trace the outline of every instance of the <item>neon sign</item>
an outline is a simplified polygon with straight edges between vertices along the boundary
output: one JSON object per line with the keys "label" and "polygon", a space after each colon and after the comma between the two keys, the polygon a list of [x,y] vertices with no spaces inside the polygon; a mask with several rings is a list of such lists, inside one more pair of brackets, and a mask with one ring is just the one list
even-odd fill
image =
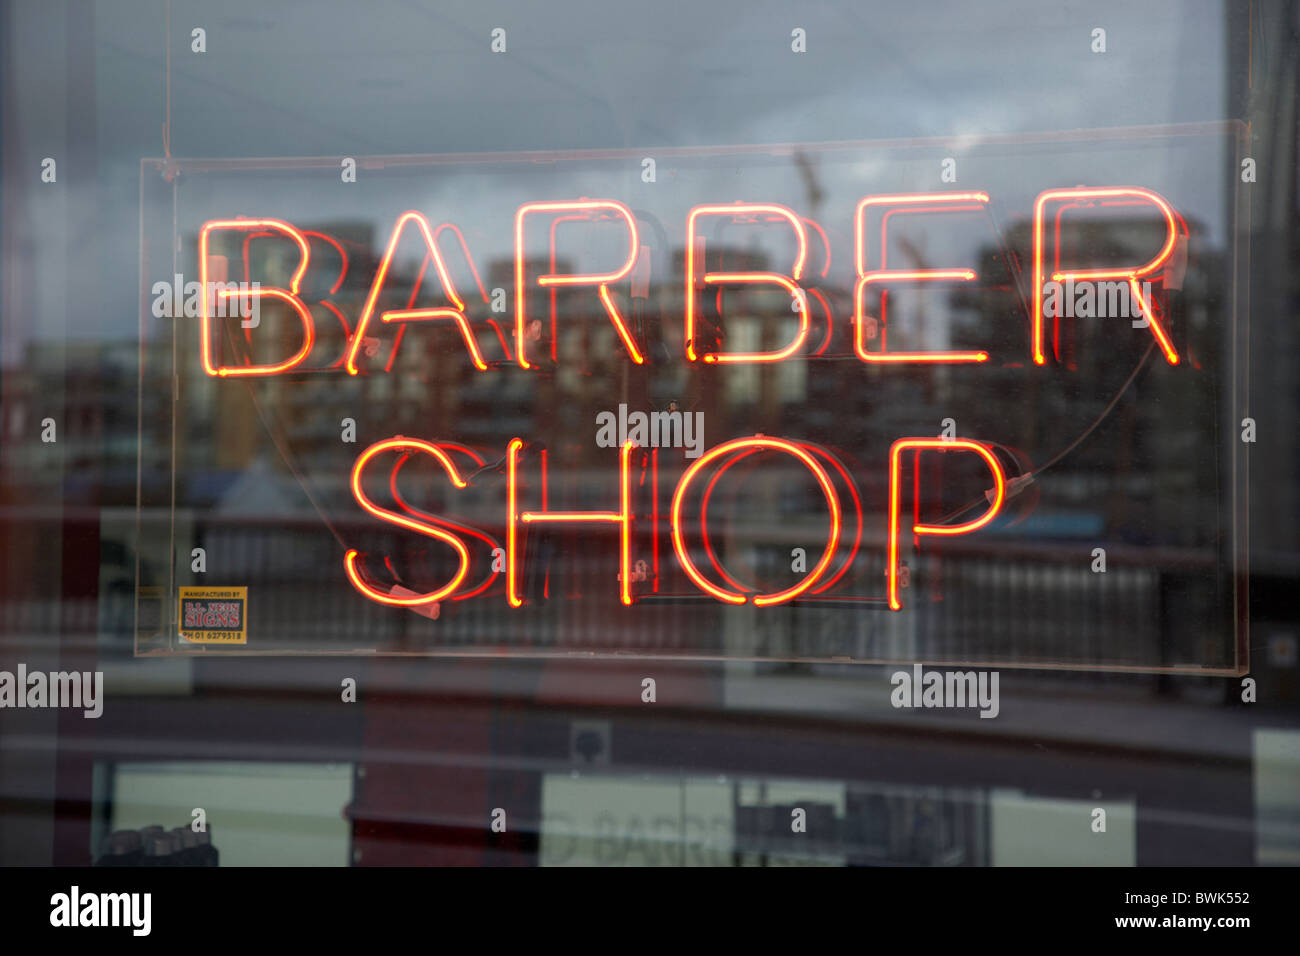
{"label": "neon sign", "polygon": [[[804,353],[809,331],[809,300],[814,291],[799,285],[808,255],[808,223],[788,208],[774,204],[736,202],[695,206],[687,216],[685,283],[683,300],[685,361],[712,364],[777,362]],[[1154,300],[1143,294],[1143,278],[1161,280],[1179,240],[1187,235],[1186,225],[1163,197],[1149,189],[1133,187],[1093,188],[1045,190],[1035,201],[1033,219],[1033,271],[1030,354],[1035,365],[1046,364],[1043,291],[1045,281],[1121,280],[1127,283],[1168,365],[1181,361]],[[632,363],[644,364],[644,344],[636,342],[611,287],[634,276],[641,248],[635,218],[624,203],[606,199],[526,203],[515,215],[515,287],[514,360],[523,370],[536,367],[529,357],[529,293],[534,289],[592,286]],[[864,363],[976,363],[988,361],[987,351],[888,352],[887,286],[924,282],[973,282],[978,276],[972,268],[904,270],[888,268],[886,258],[889,219],[894,215],[944,212],[979,213],[990,201],[986,192],[881,195],[865,197],[858,204],[854,218],[856,277],[853,313],[855,355]],[[1052,267],[1048,269],[1045,225],[1050,205],[1090,203],[1109,205],[1149,205],[1162,215],[1166,234],[1157,252],[1146,262],[1102,269],[1062,268],[1059,238],[1051,247]],[[774,285],[790,296],[800,324],[794,338],[779,350],[755,353],[710,352],[697,347],[698,304],[702,291],[726,285]],[[445,230],[455,231],[477,283],[479,274],[464,238],[451,222],[434,228],[422,213],[408,210],[397,219],[355,329],[348,333],[342,366],[350,376],[359,374],[358,355],[365,343],[399,243],[408,225],[417,227],[448,306],[381,310],[382,324],[449,319],[459,330],[472,366],[481,372],[489,369],[473,333],[465,303],[452,282],[437,236]],[[600,214],[625,224],[628,253],[619,269],[597,274],[545,274],[529,277],[526,250],[526,220],[542,215],[593,222]],[[296,353],[272,365],[216,366],[212,357],[212,303],[203,303],[201,332],[204,369],[211,377],[273,375],[302,370],[315,338],[310,304],[324,305],[339,313],[328,298],[309,304],[299,297],[300,283],[312,260],[306,234],[287,223],[268,219],[236,219],[205,222],[199,240],[201,283],[207,280],[211,234],[225,230],[285,237],[297,244],[299,259],[288,288],[263,287],[256,294],[288,302],[298,314],[304,330],[303,344]],[[701,264],[704,237],[698,233],[701,217],[759,217],[788,226],[795,234],[798,251],[787,273],[707,271]],[[868,219],[881,211],[879,268],[869,268]],[[865,302],[872,287],[881,287],[879,317],[868,315]],[[878,334],[881,348],[869,349],[866,344]],[[218,297],[236,294],[219,290]]]}
{"label": "neon sign", "polygon": [[[356,591],[379,604],[417,608],[479,596],[492,589],[497,575],[473,576],[472,549],[501,553],[505,600],[511,608],[524,607],[525,541],[530,531],[559,526],[617,537],[617,596],[624,607],[639,602],[636,581],[659,580],[661,514],[667,518],[672,559],[699,594],[725,604],[764,607],[818,599],[839,582],[860,551],[863,534],[863,496],[833,452],[806,441],[756,434],[723,440],[694,457],[661,502],[659,450],[626,440],[618,448],[618,475],[606,510],[554,510],[547,501],[547,454],[532,455],[525,437],[513,437],[504,450],[503,543],[483,528],[420,509],[399,494],[397,476],[405,463],[420,458],[437,462],[455,494],[475,485],[453,455],[485,468],[480,453],[456,444],[395,435],[367,446],[351,465],[350,492],[355,505],[375,519],[449,547],[456,567],[439,586],[419,593],[374,575],[358,548],[347,549],[342,568]],[[344,248],[328,236],[275,219],[223,219],[206,222],[199,233],[200,279],[206,283],[212,238],[226,232],[242,238],[246,274],[251,238],[288,244],[296,257],[286,288],[262,283],[259,295],[287,303],[302,325],[299,349],[268,363],[226,364],[214,346],[212,304],[204,300],[200,326],[202,367],[208,376],[222,378],[341,372],[351,377],[378,372],[361,359],[373,355],[375,325],[399,328],[381,373],[389,373],[410,324],[446,320],[459,334],[468,363],[479,375],[507,365],[540,372],[560,362],[552,338],[549,366],[538,343],[542,299],[549,293],[552,329],[556,321],[556,291],[585,290],[613,329],[631,365],[645,365],[649,347],[638,321],[628,321],[645,295],[645,248],[633,209],[616,199],[580,199],[523,203],[514,214],[513,328],[508,336],[494,321],[475,322],[449,268],[442,234],[453,232],[483,302],[489,299],[463,233],[451,222],[434,226],[424,214],[411,210],[398,216],[354,323],[333,299],[350,267]],[[705,366],[766,365],[824,353],[832,337],[836,307],[808,281],[812,250],[820,246],[827,273],[832,249],[824,226],[778,203],[738,202],[695,205],[684,219],[680,360]],[[1167,200],[1145,187],[1048,189],[1037,196],[1032,213],[1033,281],[1025,356],[1031,368],[1049,363],[1044,295],[1044,283],[1107,280],[1127,282],[1153,343],[1170,367],[1182,361],[1151,285],[1160,284],[1188,227]],[[971,535],[998,519],[1005,503],[1033,474],[1009,474],[993,443],[966,438],[903,435],[894,440],[885,459],[888,527],[884,558],[887,607],[902,610],[902,540]],[[790,586],[766,589],[742,584],[720,562],[709,529],[710,500],[723,473],[756,454],[779,459],[814,482],[824,507],[825,530],[809,568]],[[895,268],[888,261],[890,225],[896,217],[946,214],[987,217],[990,195],[984,191],[866,195],[853,210],[852,358],[869,367],[982,365],[991,358],[985,349],[919,351],[890,348],[889,292],[901,286],[977,282],[976,264],[943,268]],[[1081,268],[1061,260],[1060,212],[1090,204],[1146,207],[1158,214],[1165,234],[1151,257],[1104,268]],[[796,321],[792,335],[773,349],[723,349],[700,340],[701,300],[725,289],[762,289],[788,298]],[[938,455],[966,459],[989,473],[983,511],[962,523],[921,521],[920,462]],[[794,240],[790,260],[754,269],[711,267],[703,220],[735,220],[782,231]],[[603,271],[565,271],[556,261],[556,227],[560,221],[616,227],[615,263]],[[341,270],[325,297],[311,303],[303,298],[303,278],[313,264],[308,236],[331,243],[341,257]],[[413,228],[423,243],[423,262],[408,300],[392,308],[392,265],[400,242]],[[312,308],[324,308],[343,327],[343,351],[324,366],[306,365],[317,344]],[[530,228],[549,227],[548,272],[527,256]],[[650,572],[638,570],[634,541],[639,522],[651,523]],[[378,505],[364,486],[373,477],[385,478],[394,506]],[[904,516],[905,462],[913,461],[913,515]],[[490,328],[501,348],[499,360],[486,354],[478,333]],[[426,275],[441,305],[415,307]],[[541,508],[525,504],[533,475],[541,482]],[[827,324],[820,345],[812,334],[813,303]],[[651,489],[647,506],[636,490],[649,472]]]}

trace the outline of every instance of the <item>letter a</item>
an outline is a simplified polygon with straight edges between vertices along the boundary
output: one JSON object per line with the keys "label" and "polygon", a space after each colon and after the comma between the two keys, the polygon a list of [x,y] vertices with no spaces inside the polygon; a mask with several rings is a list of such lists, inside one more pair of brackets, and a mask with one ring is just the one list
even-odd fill
{"label": "letter a", "polygon": [[52,896],[50,901],[53,906],[50,917],[50,925],[58,927],[69,927],[69,916],[70,902],[67,894],[59,893]]}
{"label": "letter a", "polygon": [[[471,361],[477,370],[486,371],[488,367],[482,357],[465,312],[465,305],[455,288],[441,251],[436,243],[436,234],[426,217],[415,211],[406,211],[397,219],[385,252],[377,268],[344,362],[344,368],[350,376],[359,374],[357,358],[372,322],[377,321],[383,325],[421,321],[449,320],[454,323],[463,339]],[[408,225],[414,226],[425,246],[425,256],[440,284],[447,305],[428,308],[415,308],[415,302],[420,289],[419,279],[403,308],[383,309],[378,303],[386,284],[399,243]]]}
{"label": "letter a", "polygon": [[597,429],[596,440],[596,446],[603,448],[609,448],[618,447],[618,440],[616,432],[617,420],[613,412],[607,411],[597,413],[596,420]]}
{"label": "letter a", "polygon": [[1242,688],[1241,699],[1243,703],[1252,703],[1256,702],[1256,682],[1254,678],[1247,677],[1242,679],[1241,686]]}

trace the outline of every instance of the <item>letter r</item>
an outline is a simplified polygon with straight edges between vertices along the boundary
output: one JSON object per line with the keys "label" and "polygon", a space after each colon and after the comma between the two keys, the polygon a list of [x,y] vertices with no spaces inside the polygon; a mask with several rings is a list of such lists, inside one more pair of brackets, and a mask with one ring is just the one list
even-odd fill
{"label": "letter r", "polygon": [[[526,220],[529,215],[545,214],[556,216],[568,212],[584,219],[600,212],[622,220],[627,227],[628,255],[621,268],[606,273],[569,275],[549,274],[539,276],[536,281],[539,286],[552,288],[568,286],[595,285],[604,309],[634,363],[643,364],[644,358],[625,321],[609,291],[609,285],[627,277],[637,264],[640,246],[635,217],[624,204],[613,200],[578,200],[580,201],[526,203],[517,209],[515,221],[516,323],[516,360],[523,369],[533,368],[527,358],[527,294],[529,286],[525,275],[526,255]],[[552,230],[552,253],[554,249],[554,234]]]}
{"label": "letter r", "polygon": [[1153,301],[1143,295],[1140,279],[1163,271],[1175,249],[1180,232],[1186,233],[1179,216],[1162,196],[1150,190],[1137,187],[1081,188],[1046,190],[1035,201],[1033,224],[1033,257],[1034,279],[1031,323],[1033,360],[1039,366],[1046,362],[1044,342],[1043,290],[1048,271],[1044,263],[1046,243],[1044,226],[1048,203],[1119,205],[1151,205],[1158,210],[1166,223],[1166,239],[1159,251],[1145,264],[1128,267],[1101,269],[1063,270],[1059,268],[1060,253],[1059,242],[1053,245],[1053,266],[1049,279],[1057,282],[1068,281],[1120,280],[1128,283],[1131,299],[1139,303],[1152,334],[1170,366],[1178,364],[1180,359],[1160,318],[1155,313]]}

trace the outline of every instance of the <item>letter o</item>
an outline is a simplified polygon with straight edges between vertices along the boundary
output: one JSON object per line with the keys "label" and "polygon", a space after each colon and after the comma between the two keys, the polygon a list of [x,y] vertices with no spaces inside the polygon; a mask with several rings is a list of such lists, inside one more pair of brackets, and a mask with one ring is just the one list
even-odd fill
{"label": "letter o", "polygon": [[[796,444],[785,440],[757,436],[750,438],[735,439],[715,447],[696,460],[680,479],[674,493],[671,510],[673,549],[687,576],[702,590],[723,602],[739,605],[749,599],[745,594],[717,586],[703,576],[686,549],[682,524],[682,515],[687,488],[706,466],[719,459],[740,451],[751,449],[782,451],[798,459],[816,478],[826,499],[831,519],[828,540],[821,556],[814,568],[797,584],[778,592],[754,595],[751,602],[756,606],[772,606],[790,601],[811,588],[829,567],[837,550],[841,528],[841,508],[831,477],[812,455]],[[707,536],[707,529],[702,525],[702,533]]]}

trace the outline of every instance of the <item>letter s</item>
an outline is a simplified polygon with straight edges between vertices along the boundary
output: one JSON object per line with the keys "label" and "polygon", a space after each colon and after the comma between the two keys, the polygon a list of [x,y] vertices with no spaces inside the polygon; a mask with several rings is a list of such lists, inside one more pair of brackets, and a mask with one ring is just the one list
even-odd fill
{"label": "letter s", "polygon": [[363,579],[357,567],[358,550],[350,548],[345,555],[344,566],[350,582],[364,595],[377,602],[391,605],[413,607],[436,603],[451,595],[462,584],[469,570],[469,553],[464,543],[457,535],[428,523],[378,506],[366,495],[360,479],[368,463],[376,456],[389,450],[417,451],[431,456],[440,463],[457,488],[467,487],[449,456],[437,445],[416,439],[403,438],[399,436],[376,443],[365,449],[355,462],[351,476],[352,495],[363,509],[378,518],[444,542],[456,551],[459,561],[458,569],[448,584],[434,591],[407,597],[396,597],[388,590],[380,590]]}

